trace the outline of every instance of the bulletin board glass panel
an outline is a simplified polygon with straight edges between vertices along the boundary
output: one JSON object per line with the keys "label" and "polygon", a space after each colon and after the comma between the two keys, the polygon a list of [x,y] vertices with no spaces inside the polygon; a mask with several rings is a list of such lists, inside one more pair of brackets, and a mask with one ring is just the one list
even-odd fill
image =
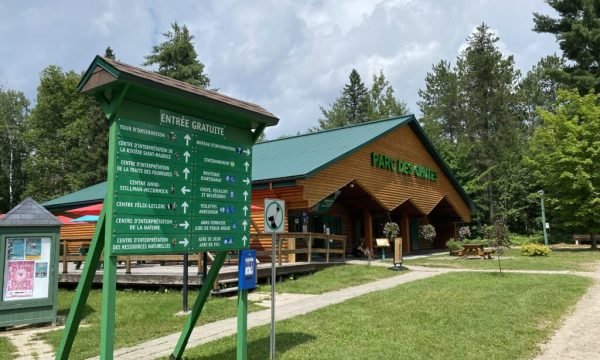
{"label": "bulletin board glass panel", "polygon": [[5,237],[6,244],[4,278],[3,301],[8,301],[49,298],[49,279],[51,252],[51,237]]}

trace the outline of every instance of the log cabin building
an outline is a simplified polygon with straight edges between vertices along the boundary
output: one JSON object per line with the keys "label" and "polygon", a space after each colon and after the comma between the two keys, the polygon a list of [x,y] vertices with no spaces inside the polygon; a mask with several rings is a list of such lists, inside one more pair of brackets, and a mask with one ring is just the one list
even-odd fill
{"label": "log cabin building", "polygon": [[[443,248],[446,241],[455,236],[456,223],[469,222],[471,218],[472,203],[429,140],[413,115],[409,115],[256,144],[253,148],[252,181],[252,205],[261,208],[266,197],[286,200],[287,232],[332,233],[346,236],[346,253],[350,253],[361,244],[374,250],[374,238],[383,237],[383,227],[386,222],[393,221],[399,223],[404,253],[433,248]],[[106,183],[101,183],[44,203],[46,208],[56,213],[68,209],[102,202],[106,191]],[[419,239],[419,227],[423,224],[433,224],[438,236],[430,243]],[[262,232],[264,225],[262,211],[252,211],[253,232]],[[264,251],[270,249],[270,243],[261,242],[257,236],[250,246]],[[285,241],[284,247],[293,247],[292,242]]]}

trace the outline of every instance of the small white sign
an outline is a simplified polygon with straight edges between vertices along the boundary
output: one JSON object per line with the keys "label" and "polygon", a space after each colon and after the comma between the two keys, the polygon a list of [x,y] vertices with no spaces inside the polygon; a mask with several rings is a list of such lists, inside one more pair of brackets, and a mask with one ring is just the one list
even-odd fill
{"label": "small white sign", "polygon": [[264,233],[283,233],[285,229],[284,230],[285,218],[285,201],[278,199],[264,199]]}
{"label": "small white sign", "polygon": [[550,224],[551,223],[547,222],[545,224],[546,229],[550,229]]}

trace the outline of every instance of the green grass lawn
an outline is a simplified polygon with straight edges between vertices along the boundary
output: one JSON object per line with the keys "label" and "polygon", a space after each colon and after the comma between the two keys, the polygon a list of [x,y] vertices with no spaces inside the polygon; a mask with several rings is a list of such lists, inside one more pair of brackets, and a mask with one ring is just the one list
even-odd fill
{"label": "green grass lawn", "polygon": [[[501,258],[502,269],[525,270],[562,270],[593,271],[600,261],[600,251],[594,251],[587,248],[580,249],[568,248],[555,249],[546,257],[539,257],[521,256],[520,249],[508,249]],[[406,266],[417,265],[433,267],[463,268],[482,269],[498,269],[498,263],[495,256],[493,260],[471,259],[460,259],[445,255],[429,257],[403,261]]]}
{"label": "green grass lawn", "polygon": [[[529,358],[537,352],[539,343],[549,337],[561,319],[591,283],[591,279],[565,275],[541,275],[470,273],[451,273],[363,296],[298,317],[277,323],[277,359],[444,359],[518,359]],[[235,337],[228,337],[188,350],[185,354],[186,359],[235,359]],[[249,331],[248,355],[250,359],[267,359],[269,355],[269,326],[263,326]]]}
{"label": "green grass lawn", "polygon": [[[182,292],[170,290],[169,292],[117,291],[117,306],[115,338],[115,348],[129,346],[158,337],[181,331],[186,320],[187,316],[175,316],[182,308]],[[101,299],[101,290],[92,290],[87,303],[84,318],[80,327],[77,334],[71,354],[70,359],[85,359],[99,354]],[[210,298],[206,304],[197,325],[236,316],[236,299]],[[65,317],[75,291],[59,290],[58,299],[58,314]],[[56,349],[61,339],[62,330],[39,335]],[[188,301],[191,308],[197,295],[197,291],[190,291]],[[249,307],[250,311],[260,310],[264,308],[251,303]]]}
{"label": "green grass lawn", "polygon": [[[297,276],[293,279],[287,279],[282,283],[276,283],[276,292],[281,293],[321,294],[325,292],[331,291],[362,284],[376,280],[401,274],[406,273],[406,271],[399,272],[390,270],[387,268],[378,266],[356,265],[336,265],[324,269],[315,273],[309,275]],[[262,292],[268,290],[270,287],[261,287]]]}
{"label": "green grass lawn", "polygon": [[0,359],[12,359],[11,354],[16,351],[16,348],[9,342],[7,338],[3,337],[0,337]]}

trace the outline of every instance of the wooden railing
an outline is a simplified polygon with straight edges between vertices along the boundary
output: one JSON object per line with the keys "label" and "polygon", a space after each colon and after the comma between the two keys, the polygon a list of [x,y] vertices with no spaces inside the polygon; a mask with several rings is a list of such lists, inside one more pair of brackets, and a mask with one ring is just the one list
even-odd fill
{"label": "wooden railing", "polygon": [[[321,233],[282,233],[276,235],[277,242],[276,255],[276,261],[280,266],[284,262],[296,262],[296,255],[306,254],[308,263],[312,263],[314,254],[325,254],[325,261],[329,262],[332,255],[338,255],[345,261],[346,247],[346,236],[340,235],[329,235]],[[62,264],[62,273],[68,273],[68,262],[75,262],[78,266],[85,262],[91,239],[85,238],[76,233],[72,234],[61,231],[61,251],[60,260]],[[183,261],[183,255],[132,255],[130,256],[118,256],[117,260],[125,263],[127,274],[131,273],[131,262],[146,261],[151,262]],[[251,247],[257,250],[257,258],[271,258],[271,234],[251,234]],[[189,261],[197,261],[199,274],[202,268],[202,253],[189,255]],[[235,263],[238,259],[232,259]]]}
{"label": "wooden railing", "polygon": [[[285,258],[287,262],[296,262],[296,255],[306,254],[308,263],[311,263],[313,259],[313,254],[325,254],[325,261],[329,263],[331,255],[341,255],[341,259],[345,261],[346,247],[346,236],[342,235],[331,235],[320,233],[281,233],[276,235],[276,261],[281,266]],[[267,258],[271,256],[272,234],[251,234],[252,248],[257,250],[257,257]]]}

